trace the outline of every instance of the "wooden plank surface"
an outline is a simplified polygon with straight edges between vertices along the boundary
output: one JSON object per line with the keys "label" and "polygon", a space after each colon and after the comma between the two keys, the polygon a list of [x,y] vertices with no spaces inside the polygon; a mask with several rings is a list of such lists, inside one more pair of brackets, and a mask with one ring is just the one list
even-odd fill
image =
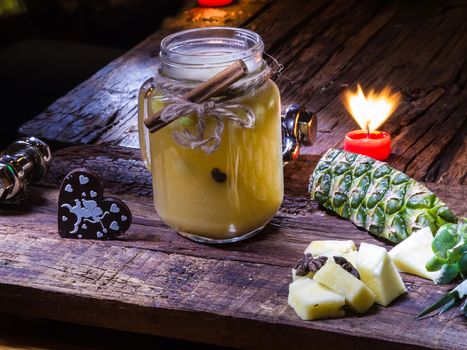
{"label": "wooden plank surface", "polygon": [[39,136],[62,144],[99,144],[103,143],[138,148],[136,118],[138,89],[157,67],[157,54],[160,41],[166,34],[185,28],[214,25],[243,26],[261,33],[266,45],[266,51],[286,66],[283,75],[276,78],[281,91],[284,107],[292,102],[300,102],[317,112],[320,121],[317,144],[304,150],[309,154],[322,154],[327,148],[342,145],[343,135],[356,127],[341,103],[340,97],[344,89],[359,82],[366,87],[382,88],[386,83],[403,93],[402,104],[384,128],[394,136],[392,160],[397,167],[417,179],[430,182],[467,184],[467,7],[467,1],[362,1],[324,0],[258,1],[237,1],[233,6],[213,11],[192,9],[167,22],[165,27],[113,62],[53,104],[35,119],[20,128],[22,134]]}
{"label": "wooden plank surface", "polygon": [[[383,348],[403,348],[409,345],[435,348],[458,349],[467,343],[467,335],[462,317],[455,312],[419,321],[412,320],[417,313],[440,296],[448,287],[438,286],[416,277],[403,275],[409,292],[388,308],[374,306],[366,316],[311,322],[302,322],[287,304],[287,286],[291,279],[290,270],[311,239],[353,238],[357,243],[368,242],[389,247],[351,224],[320,208],[308,199],[305,186],[318,157],[308,156],[286,168],[286,196],[282,207],[263,233],[243,243],[224,246],[201,245],[182,238],[162,223],[153,208],[150,178],[135,149],[103,146],[82,146],[56,151],[54,164],[43,185],[31,187],[31,200],[28,206],[1,207],[0,240],[0,311],[9,312],[176,338],[244,348],[278,348],[297,349],[310,344],[314,346],[345,345],[350,349],[377,344]],[[132,226],[122,239],[111,241],[69,240],[59,238],[56,226],[56,205],[59,182],[70,169],[83,166],[101,175],[108,193],[115,194],[126,201],[135,216]],[[458,185],[427,184],[459,215],[467,215],[465,200],[467,187]]]}

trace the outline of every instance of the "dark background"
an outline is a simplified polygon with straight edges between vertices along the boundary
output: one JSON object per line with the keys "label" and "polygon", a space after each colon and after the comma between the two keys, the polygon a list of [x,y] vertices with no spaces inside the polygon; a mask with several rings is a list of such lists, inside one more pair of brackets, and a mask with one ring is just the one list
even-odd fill
{"label": "dark background", "polygon": [[165,17],[176,15],[183,7],[185,0],[16,0],[0,0],[0,102],[1,108],[0,149],[18,137],[17,128],[26,121],[31,119],[41,112],[55,100],[63,95],[111,61],[121,55],[157,29]]}

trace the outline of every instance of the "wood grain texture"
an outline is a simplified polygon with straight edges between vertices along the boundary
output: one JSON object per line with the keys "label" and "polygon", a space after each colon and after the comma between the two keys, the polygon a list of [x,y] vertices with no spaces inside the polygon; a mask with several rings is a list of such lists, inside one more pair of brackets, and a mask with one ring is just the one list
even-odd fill
{"label": "wood grain texture", "polygon": [[253,1],[239,1],[236,5],[213,11],[188,9],[178,17],[167,21],[165,27],[113,62],[53,104],[35,119],[20,128],[22,134],[38,136],[62,144],[109,144],[138,148],[136,119],[138,87],[156,70],[159,41],[167,34],[183,28],[214,25],[244,26],[261,34],[265,42],[266,51],[287,67],[281,76],[276,77],[282,96],[284,106],[294,102],[304,103],[318,114],[319,120],[318,142],[303,153],[320,155],[329,147],[341,146],[344,134],[357,127],[341,104],[342,91],[360,82],[367,88],[374,87],[379,89],[388,84],[403,93],[403,99],[400,107],[383,128],[394,136],[392,164],[419,180],[442,183],[467,184],[467,107],[465,102],[467,95],[467,1],[344,1],[340,0],[326,1]]}
{"label": "wood grain texture", "polygon": [[[31,199],[27,204],[0,208],[0,311],[9,312],[195,341],[245,348],[277,348],[298,349],[310,344],[314,346],[345,346],[352,349],[378,345],[384,349],[415,347],[458,349],[467,343],[465,328],[461,315],[454,312],[416,322],[412,318],[427,305],[437,299],[448,287],[435,285],[416,277],[404,275],[409,293],[386,308],[375,306],[366,316],[311,322],[301,322],[287,304],[287,287],[291,280],[290,268],[300,257],[308,243],[314,239],[353,238],[357,243],[368,242],[389,247],[353,225],[320,208],[308,199],[306,188],[309,176],[317,161],[316,156],[307,156],[285,168],[286,197],[279,212],[261,234],[243,243],[226,246],[200,245],[184,239],[162,223],[153,208],[150,176],[135,149],[104,146],[79,146],[56,151],[54,164],[43,184],[31,188]],[[123,238],[113,241],[68,240],[59,238],[56,227],[56,206],[59,182],[71,168],[86,166],[102,177],[107,193],[117,195],[129,205],[134,215],[133,225]],[[467,187],[458,185],[427,184],[459,215],[467,215],[467,209],[464,203]]]}

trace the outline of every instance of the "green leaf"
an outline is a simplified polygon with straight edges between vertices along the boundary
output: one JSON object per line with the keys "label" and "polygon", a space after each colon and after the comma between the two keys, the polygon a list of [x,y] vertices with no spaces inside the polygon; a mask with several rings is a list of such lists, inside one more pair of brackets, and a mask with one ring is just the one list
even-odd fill
{"label": "green leaf", "polygon": [[459,273],[459,268],[458,264],[444,264],[441,269],[441,273],[439,277],[435,281],[436,284],[446,284],[450,282],[455,278],[456,278]]}
{"label": "green leaf", "polygon": [[459,240],[456,245],[452,248],[447,251],[447,258],[449,263],[454,263],[458,261],[462,255],[466,247],[466,245],[464,243],[463,239]]}
{"label": "green leaf", "polygon": [[440,270],[441,269],[443,265],[447,263],[447,260],[442,258],[435,255],[426,263],[426,269],[431,272]]}
{"label": "green leaf", "polygon": [[438,315],[440,315],[448,311],[454,307],[459,304],[460,300],[459,300],[454,299],[449,302],[439,311]]}
{"label": "green leaf", "polygon": [[467,299],[466,299],[461,307],[461,310],[464,315],[464,317],[467,317]]}
{"label": "green leaf", "polygon": [[462,298],[467,296],[467,280],[465,280],[460,284],[455,288],[449,293],[456,293],[457,298]]}
{"label": "green leaf", "polygon": [[[462,300],[467,294],[467,280],[465,280],[455,288],[449,292],[445,294],[436,302],[424,310],[415,318],[418,319],[438,309],[439,308],[443,307],[440,313],[448,310],[454,305]],[[460,307],[465,316],[467,317],[467,301]]]}
{"label": "green leaf", "polygon": [[453,224],[446,224],[439,229],[436,235],[433,240],[432,245],[433,252],[437,255],[443,258],[447,259],[448,250],[452,248],[457,244],[460,239],[456,232],[457,225]]}
{"label": "green leaf", "polygon": [[467,251],[464,251],[458,262],[459,270],[463,277],[466,278],[467,276]]}
{"label": "green leaf", "polygon": [[447,304],[448,304],[454,300],[455,300],[455,297],[450,294],[452,293],[446,293],[446,294],[442,296],[442,298],[438,300],[438,301],[431,305],[416,316],[416,320],[430,313]]}

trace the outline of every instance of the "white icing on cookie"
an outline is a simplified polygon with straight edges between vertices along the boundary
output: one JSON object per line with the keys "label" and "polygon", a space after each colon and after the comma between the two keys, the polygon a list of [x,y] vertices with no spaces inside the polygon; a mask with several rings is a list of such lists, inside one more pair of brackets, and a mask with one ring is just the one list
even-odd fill
{"label": "white icing on cookie", "polygon": [[120,212],[120,208],[114,203],[113,202],[110,208],[110,212],[115,213],[116,213]]}
{"label": "white icing on cookie", "polygon": [[93,200],[87,200],[83,199],[81,200],[75,199],[75,205],[73,206],[67,203],[62,205],[61,207],[67,208],[70,212],[76,216],[76,220],[74,224],[74,229],[68,233],[72,234],[77,233],[80,225],[82,221],[87,221],[91,223],[101,223],[101,220],[110,212],[104,212],[101,208],[97,206],[97,202]]}
{"label": "white icing on cookie", "polygon": [[109,229],[115,230],[113,231],[119,230],[119,226],[117,222],[116,221],[112,221],[109,227],[111,228]]}
{"label": "white icing on cookie", "polygon": [[71,193],[73,192],[73,188],[72,188],[71,184],[67,184],[65,187],[65,191]]}
{"label": "white icing on cookie", "polygon": [[79,177],[79,181],[81,185],[84,185],[88,183],[89,182],[89,178],[83,175],[80,175]]}

